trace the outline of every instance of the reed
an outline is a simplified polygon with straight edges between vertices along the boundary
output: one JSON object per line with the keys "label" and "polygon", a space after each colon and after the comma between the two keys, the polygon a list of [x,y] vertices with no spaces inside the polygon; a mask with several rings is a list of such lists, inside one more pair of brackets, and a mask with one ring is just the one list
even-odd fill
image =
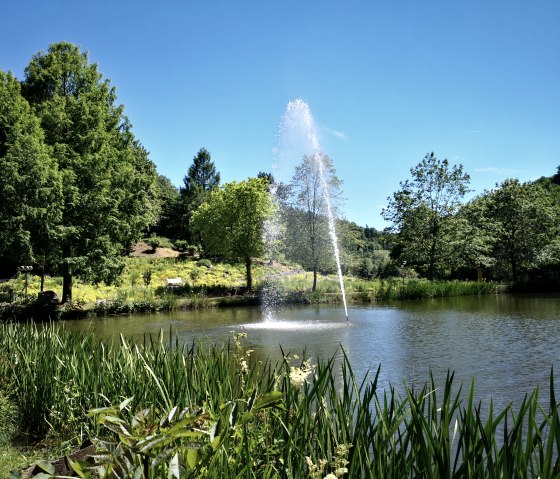
{"label": "reed", "polygon": [[106,343],[53,326],[0,325],[0,392],[18,409],[19,430],[39,439],[47,436],[78,441],[90,436],[107,452],[98,459],[118,464],[120,454],[125,454],[131,469],[123,477],[173,477],[175,465],[190,473],[184,477],[265,477],[322,478],[330,474],[337,478],[418,477],[556,477],[560,472],[560,424],[552,371],[548,398],[543,404],[537,390],[527,395],[520,405],[495,412],[491,402],[484,410],[474,396],[474,382],[466,393],[454,385],[452,373],[440,386],[431,377],[420,390],[405,386],[400,393],[393,388],[383,390],[378,386],[379,370],[370,377],[356,378],[348,357],[312,360],[284,354],[284,361],[276,365],[254,362],[250,351],[243,347],[243,334],[236,334],[228,344],[204,347],[199,344],[182,345],[172,334],[146,338],[138,344],[121,337],[119,344]]}

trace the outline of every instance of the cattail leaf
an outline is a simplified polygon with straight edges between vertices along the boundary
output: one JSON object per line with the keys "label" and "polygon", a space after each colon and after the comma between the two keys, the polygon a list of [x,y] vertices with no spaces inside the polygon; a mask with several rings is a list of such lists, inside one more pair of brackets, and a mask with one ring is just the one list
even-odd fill
{"label": "cattail leaf", "polygon": [[283,393],[279,391],[272,391],[259,397],[254,403],[253,409],[258,410],[273,407],[282,408]]}
{"label": "cattail leaf", "polygon": [[229,419],[229,423],[231,427],[235,427],[236,421],[237,423],[238,411],[238,404],[236,403],[235,402],[230,413]]}

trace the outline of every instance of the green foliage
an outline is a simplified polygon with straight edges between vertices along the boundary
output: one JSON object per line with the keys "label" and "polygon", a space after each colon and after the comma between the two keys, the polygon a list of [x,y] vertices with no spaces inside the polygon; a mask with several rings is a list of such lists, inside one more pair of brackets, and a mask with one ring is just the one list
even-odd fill
{"label": "green foliage", "polygon": [[558,223],[560,215],[551,195],[542,187],[538,184],[521,183],[516,180],[506,180],[494,190],[485,194],[481,200],[485,202],[487,219],[491,222],[495,238],[493,245],[493,254],[497,262],[496,266],[515,283],[519,280],[520,274],[526,273],[537,266],[539,253],[554,244],[558,237]]}
{"label": "green foliage", "polygon": [[341,181],[337,178],[335,169],[331,159],[323,154],[319,156],[305,156],[300,164],[296,166],[294,174],[289,185],[281,195],[282,211],[282,222],[286,226],[285,241],[285,256],[288,260],[301,264],[305,269],[313,272],[313,291],[317,286],[317,272],[335,272],[334,249],[329,234],[327,202],[327,194],[330,199],[331,213],[336,216],[341,193],[340,191]]}
{"label": "green foliage", "polygon": [[395,246],[393,250],[395,256],[400,261],[405,261],[431,279],[442,276],[454,261],[455,250],[451,247],[456,237],[455,216],[461,200],[468,191],[469,175],[465,174],[461,165],[450,167],[447,160],[439,161],[432,152],[425,156],[423,160],[411,170],[412,179],[400,183],[401,189],[388,198],[389,203],[382,213],[384,219],[393,223],[392,230],[397,233]]}
{"label": "green foliage", "polygon": [[201,148],[194,158],[192,163],[189,167],[187,175],[183,179],[183,186],[180,190],[180,195],[175,213],[176,219],[175,237],[193,242],[198,241],[198,237],[191,227],[191,222],[194,212],[205,202],[209,199],[212,191],[219,187],[220,181],[220,175],[217,171],[209,153],[205,148]]}
{"label": "green foliage", "polygon": [[229,183],[218,189],[213,190],[209,200],[201,205],[192,217],[192,228],[201,236],[205,251],[210,254],[215,254],[227,258],[244,260],[246,267],[247,289],[252,289],[252,258],[262,255],[264,250],[263,239],[263,227],[265,220],[273,213],[273,207],[267,188],[267,182],[263,179],[251,178],[245,181]]}
{"label": "green foliage", "polygon": [[185,252],[188,250],[189,246],[188,242],[185,240],[175,240],[173,243],[173,248],[180,252]]}
{"label": "green foliage", "polygon": [[61,202],[62,216],[57,225],[60,232],[60,241],[56,244],[60,249],[55,266],[59,266],[63,272],[64,284],[62,302],[72,300],[72,279],[75,274],[93,281],[114,281],[123,267],[120,257],[139,236],[142,229],[155,221],[158,213],[158,197],[155,168],[146,151],[134,137],[121,105],[117,105],[115,91],[97,70],[97,65],[90,63],[86,54],[73,44],[62,42],[50,46],[47,52],[40,52],[34,56],[25,71],[26,76],[22,86],[23,93],[40,119],[46,142],[50,146],[62,179],[63,190]]}
{"label": "green foliage", "polygon": [[145,239],[144,240],[152,249],[154,253],[158,247],[173,248],[174,244],[170,239],[153,234]]}
{"label": "green foliage", "polygon": [[38,120],[27,102],[22,96],[19,82],[11,75],[0,71],[0,169],[1,173],[0,178],[0,258],[4,266],[11,265],[31,264],[54,259],[57,253],[56,243],[62,211],[61,207],[62,191],[61,177],[51,150],[45,143],[45,139]]}
{"label": "green foliage", "polygon": [[152,229],[156,231],[161,235],[166,237],[173,238],[177,237],[179,226],[179,221],[178,216],[180,197],[179,189],[174,185],[168,177],[158,174],[157,180],[159,207],[159,215]]}
{"label": "green foliage", "polygon": [[[75,429],[74,434],[83,435],[86,430],[99,449],[94,457],[100,477],[328,477],[328,473],[338,477],[555,477],[559,471],[560,421],[552,372],[548,397],[542,403],[536,389],[517,406],[495,411],[491,401],[483,414],[481,405],[475,398],[474,380],[466,394],[454,386],[452,373],[439,385],[430,377],[424,387],[380,390],[378,384],[380,371],[366,378],[356,378],[346,355],[312,363],[309,358],[287,357],[277,366],[252,362],[251,350],[243,350],[244,334],[235,334],[230,347],[185,347],[172,338],[148,339],[137,345],[123,339],[117,347],[46,326],[41,332],[27,325],[0,327],[0,357],[10,362],[2,371],[14,380],[8,392],[26,420],[20,427],[40,427],[43,432],[60,431],[63,424]],[[91,464],[72,462],[83,478],[91,471]],[[67,422],[46,423],[43,418],[53,419],[52,409]],[[53,477],[49,462],[41,462],[45,477]],[[42,392],[38,400],[30,391]]]}
{"label": "green foliage", "polygon": [[151,270],[146,270],[148,271],[145,271],[143,275],[142,275],[145,286],[149,286],[151,284],[152,272]]}
{"label": "green foliage", "polygon": [[198,266],[208,268],[212,268],[212,264],[211,260],[207,259],[201,259],[197,261]]}

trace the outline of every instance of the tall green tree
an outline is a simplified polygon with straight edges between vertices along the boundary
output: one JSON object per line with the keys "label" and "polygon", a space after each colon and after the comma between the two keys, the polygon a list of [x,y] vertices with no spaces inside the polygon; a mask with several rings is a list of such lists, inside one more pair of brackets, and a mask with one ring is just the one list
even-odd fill
{"label": "tall green tree", "polygon": [[239,259],[244,261],[246,268],[247,289],[251,290],[253,285],[252,278],[252,259],[262,255],[264,251],[263,238],[263,225],[273,212],[273,206],[267,189],[268,185],[265,179],[251,178],[245,181],[227,183],[223,187],[214,189],[208,200],[195,211],[192,217],[192,227],[201,237],[205,252],[233,259]]}
{"label": "tall green tree", "polygon": [[284,223],[286,224],[285,243],[287,258],[300,264],[306,269],[313,272],[313,281],[312,290],[315,291],[317,286],[317,275],[319,271],[335,270],[334,251],[329,234],[327,203],[327,195],[330,195],[332,213],[336,217],[341,196],[341,182],[338,178],[332,161],[327,155],[321,154],[322,167],[316,156],[305,156],[300,164],[296,168],[290,183],[282,195],[285,199],[283,211]]}
{"label": "tall green tree", "polygon": [[493,267],[496,262],[493,256],[493,249],[496,241],[495,226],[488,216],[488,203],[485,197],[481,195],[473,199],[461,207],[455,216],[453,223],[455,229],[450,245],[455,253],[453,257],[455,261],[452,265],[455,270],[469,274],[476,270],[478,280],[482,280]]}
{"label": "tall green tree", "polygon": [[193,160],[183,181],[183,186],[180,190],[180,210],[178,215],[181,219],[180,236],[190,241],[194,239],[190,229],[190,223],[193,214],[201,204],[208,200],[212,191],[220,185],[220,175],[211,159],[211,155],[205,148],[201,148]]}
{"label": "tall green tree", "polygon": [[158,194],[160,207],[159,210],[159,216],[157,219],[154,230],[157,231],[158,235],[170,238],[177,238],[179,226],[178,215],[180,204],[180,196],[179,189],[173,184],[169,178],[163,175],[158,175]]}
{"label": "tall green tree", "polygon": [[538,266],[539,254],[548,247],[552,248],[558,237],[558,210],[554,203],[553,198],[540,184],[522,183],[515,179],[507,179],[493,190],[485,194],[485,200],[487,204],[487,217],[492,222],[496,237],[494,245],[493,254],[497,262],[498,274],[507,277],[517,284],[521,274],[527,273]]}
{"label": "tall green tree", "polygon": [[45,144],[43,132],[27,101],[21,95],[20,83],[11,75],[0,71],[0,256],[3,265],[14,267],[18,265],[43,265],[54,258],[57,253],[56,240],[62,211],[61,207],[62,185],[56,162],[52,156],[50,148]]}
{"label": "tall green tree", "polygon": [[155,168],[146,151],[134,137],[129,120],[123,115],[124,107],[117,104],[115,88],[99,72],[96,64],[89,62],[88,56],[73,44],[62,42],[51,45],[47,51],[34,55],[26,70],[22,90],[41,122],[47,144],[51,146],[63,183],[62,218],[60,224],[61,267],[63,278],[62,302],[72,301],[72,280],[76,274],[93,281],[113,281],[123,268],[122,255],[127,252],[130,245],[139,238],[142,229],[155,220],[157,204],[156,176]]}
{"label": "tall green tree", "polygon": [[469,175],[463,172],[462,165],[449,165],[448,160],[438,160],[433,152],[426,155],[422,161],[410,170],[412,178],[400,183],[401,189],[388,198],[388,206],[381,212],[384,219],[392,223],[391,230],[397,234],[393,251],[399,261],[405,262],[427,276],[431,280],[440,275],[455,261],[453,248],[451,246],[455,239],[454,216],[458,209],[464,196],[468,191]]}

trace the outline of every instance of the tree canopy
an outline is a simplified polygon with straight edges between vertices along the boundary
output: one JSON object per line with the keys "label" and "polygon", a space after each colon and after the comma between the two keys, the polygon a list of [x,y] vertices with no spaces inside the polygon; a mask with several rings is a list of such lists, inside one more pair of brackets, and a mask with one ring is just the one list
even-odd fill
{"label": "tree canopy", "polygon": [[487,217],[491,221],[495,236],[495,240],[493,244],[493,254],[497,261],[497,268],[501,269],[503,275],[510,278],[514,283],[518,282],[520,272],[526,272],[537,266],[538,254],[558,237],[558,209],[554,207],[552,198],[539,184],[522,183],[514,179],[506,180],[484,196],[486,204]]}
{"label": "tree canopy", "polygon": [[438,160],[433,152],[426,155],[422,161],[410,170],[412,178],[400,183],[401,189],[388,198],[388,206],[381,212],[384,219],[392,223],[392,229],[396,234],[396,244],[393,251],[398,260],[404,262],[426,274],[429,279],[433,279],[452,263],[451,257],[453,253],[451,246],[455,239],[454,216],[460,205],[461,200],[468,190],[469,175],[463,172],[462,164],[450,166],[448,160]]}
{"label": "tree canopy", "polygon": [[[282,188],[280,199],[283,206],[282,210],[283,222],[286,226],[285,239],[285,257],[300,264],[305,268],[313,272],[313,282],[312,289],[315,290],[317,285],[317,273],[335,269],[333,245],[329,233],[327,202],[326,195],[330,195],[332,211],[335,216],[337,212],[337,204],[340,200],[341,192],[340,188],[341,182],[338,178],[332,161],[327,155],[321,154],[320,158],[313,156],[305,156],[300,164],[296,166],[294,174],[289,184]],[[321,166],[319,160],[323,162]]]}
{"label": "tree canopy", "polygon": [[128,119],[123,115],[124,106],[116,104],[116,90],[99,72],[96,64],[89,62],[88,56],[73,44],[62,42],[51,45],[47,51],[35,54],[25,71],[22,91],[37,115],[62,181],[61,217],[58,226],[60,254],[58,263],[62,268],[64,281],[62,301],[72,301],[72,276],[78,274],[94,281],[110,281],[116,278],[123,265],[120,257],[139,236],[142,229],[157,218],[157,193],[155,168],[146,151],[134,137]]}
{"label": "tree canopy", "polygon": [[189,166],[187,174],[183,179],[183,187],[180,188],[180,197],[176,214],[178,221],[176,236],[193,242],[193,235],[190,226],[192,216],[199,206],[209,198],[212,191],[220,185],[220,174],[216,169],[215,165],[208,150],[201,148],[193,159],[193,163]]}
{"label": "tree canopy", "polygon": [[245,181],[228,183],[219,188],[213,190],[208,200],[201,205],[194,213],[192,217],[192,227],[201,237],[206,252],[227,258],[244,260],[246,267],[247,288],[252,290],[252,258],[262,255],[264,251],[263,238],[263,230],[264,222],[273,213],[273,206],[267,188],[269,183],[264,179],[251,178]]}
{"label": "tree canopy", "polygon": [[56,244],[62,212],[61,204],[62,194],[61,176],[51,150],[44,141],[44,134],[28,103],[21,95],[20,83],[11,75],[0,71],[0,257],[4,266],[26,265],[45,262],[48,256],[51,260],[56,251]]}

